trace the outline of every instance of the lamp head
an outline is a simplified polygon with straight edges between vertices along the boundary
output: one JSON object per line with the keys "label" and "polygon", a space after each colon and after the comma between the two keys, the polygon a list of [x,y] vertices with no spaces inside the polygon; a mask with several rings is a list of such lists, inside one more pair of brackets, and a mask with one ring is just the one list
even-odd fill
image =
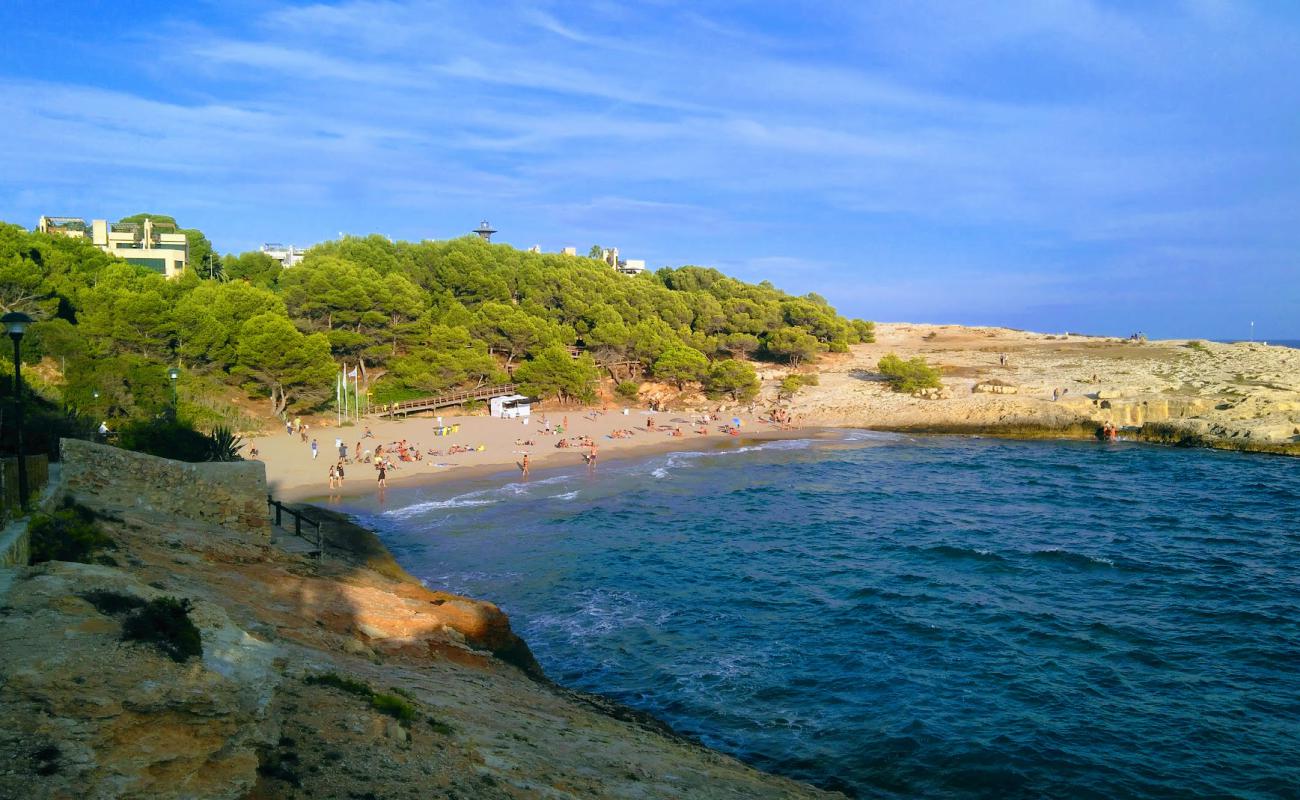
{"label": "lamp head", "polygon": [[175,367],[168,369],[168,374],[169,378],[173,381],[177,380],[180,374],[180,370]]}
{"label": "lamp head", "polygon": [[33,320],[29,315],[19,311],[12,311],[0,317],[0,323],[3,323],[8,333],[15,338],[20,338],[25,332],[28,326]]}

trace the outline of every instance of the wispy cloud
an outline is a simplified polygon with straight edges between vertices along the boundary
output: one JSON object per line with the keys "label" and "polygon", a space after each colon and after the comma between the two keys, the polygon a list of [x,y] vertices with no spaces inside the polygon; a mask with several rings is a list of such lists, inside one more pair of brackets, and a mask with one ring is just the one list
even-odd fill
{"label": "wispy cloud", "polygon": [[[484,216],[506,219],[521,242],[621,241],[656,263],[717,263],[758,279],[767,270],[797,290],[817,289],[858,314],[883,297],[898,307],[948,313],[965,303],[1003,314],[1012,306],[1054,308],[1090,276],[1111,280],[1131,269],[1175,275],[1175,263],[1222,269],[1222,253],[1237,253],[1271,277],[1300,237],[1289,221],[1300,208],[1299,121],[1286,111],[1300,102],[1300,21],[1290,14],[1200,0],[1132,8],[1090,0],[1023,0],[994,6],[937,2],[825,4],[809,15],[798,6],[512,2],[490,8],[435,0],[344,0],[336,3],[243,5],[236,14],[214,4],[139,23],[124,13],[117,21],[129,46],[86,46],[105,62],[98,72],[72,76],[34,50],[0,62],[0,93],[12,123],[0,135],[0,217],[29,220],[44,212],[109,213],[94,206],[162,208],[198,215],[224,248],[251,247],[262,237],[304,240],[369,226],[395,236],[455,235]],[[1300,304],[1300,289],[1285,287],[1271,295]],[[1035,280],[1068,269],[1080,281]],[[924,270],[929,277],[900,280],[896,273]]]}

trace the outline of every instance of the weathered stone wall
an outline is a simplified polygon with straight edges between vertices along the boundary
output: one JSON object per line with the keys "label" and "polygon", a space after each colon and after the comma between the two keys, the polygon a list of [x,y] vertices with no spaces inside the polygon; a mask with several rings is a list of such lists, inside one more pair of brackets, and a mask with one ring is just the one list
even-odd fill
{"label": "weathered stone wall", "polygon": [[267,488],[264,463],[257,461],[218,463],[189,463],[166,459],[81,440],[63,439],[61,445],[63,468],[63,491],[80,499],[95,499],[98,505],[122,509],[138,509],[167,514],[215,525],[269,541],[270,531],[267,508]]}

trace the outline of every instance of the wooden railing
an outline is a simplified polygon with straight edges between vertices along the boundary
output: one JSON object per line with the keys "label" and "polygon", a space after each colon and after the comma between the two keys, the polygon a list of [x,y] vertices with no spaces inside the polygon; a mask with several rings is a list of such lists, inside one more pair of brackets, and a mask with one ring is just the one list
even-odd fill
{"label": "wooden railing", "polygon": [[[269,493],[267,497],[268,507],[274,511],[274,525],[283,528],[283,514],[290,514],[293,518],[293,534],[316,546],[315,554],[318,560],[323,560],[324,550],[322,531],[320,522],[312,519],[298,511],[287,507],[280,501],[275,500]],[[304,533],[304,524],[314,529],[314,537]]]}
{"label": "wooden railing", "polygon": [[390,418],[448,406],[459,405],[472,400],[484,399],[504,395],[514,394],[517,388],[513,383],[461,391],[430,397],[383,405],[376,407],[372,413]]}

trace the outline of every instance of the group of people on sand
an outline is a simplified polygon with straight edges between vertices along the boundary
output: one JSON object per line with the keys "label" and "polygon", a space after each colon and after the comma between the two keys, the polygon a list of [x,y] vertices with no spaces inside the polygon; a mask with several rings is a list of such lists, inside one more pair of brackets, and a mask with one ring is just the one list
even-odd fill
{"label": "group of people on sand", "polygon": [[760,421],[764,421],[769,423],[782,429],[789,429],[793,427],[793,416],[788,409],[777,407],[773,407],[766,418],[761,418]]}

